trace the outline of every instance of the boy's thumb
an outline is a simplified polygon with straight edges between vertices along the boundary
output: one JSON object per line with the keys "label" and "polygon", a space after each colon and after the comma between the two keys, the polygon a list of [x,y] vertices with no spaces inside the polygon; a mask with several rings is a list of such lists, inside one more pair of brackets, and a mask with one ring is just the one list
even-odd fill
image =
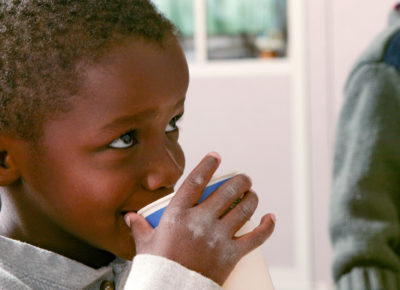
{"label": "boy's thumb", "polygon": [[126,225],[130,228],[131,228],[133,235],[135,239],[138,237],[145,236],[150,233],[153,229],[151,225],[148,223],[144,217],[140,215],[133,212],[128,212],[130,213],[125,214],[124,218]]}

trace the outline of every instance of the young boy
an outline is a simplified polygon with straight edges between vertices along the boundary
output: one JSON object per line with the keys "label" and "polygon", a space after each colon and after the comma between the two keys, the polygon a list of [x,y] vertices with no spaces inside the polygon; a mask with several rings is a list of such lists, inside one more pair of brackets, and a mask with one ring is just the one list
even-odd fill
{"label": "young boy", "polygon": [[[133,278],[137,279],[136,289],[218,289],[241,257],[264,242],[273,231],[274,215],[266,215],[254,231],[238,238],[233,235],[253,213],[257,205],[257,195],[252,191],[250,179],[242,174],[227,182],[202,204],[197,205],[197,200],[221,161],[217,153],[209,153],[186,179],[167,209],[158,227],[154,229],[136,212],[145,205],[174,191],[174,186],[184,169],[184,155],[178,143],[178,121],[183,114],[188,78],[187,64],[170,22],[155,11],[147,0],[34,0],[18,1],[1,1],[0,8],[0,66],[1,70],[0,121],[0,185],[4,187],[1,196],[0,227],[0,289],[122,289],[131,266]],[[226,214],[228,207],[241,196],[241,202]]]}

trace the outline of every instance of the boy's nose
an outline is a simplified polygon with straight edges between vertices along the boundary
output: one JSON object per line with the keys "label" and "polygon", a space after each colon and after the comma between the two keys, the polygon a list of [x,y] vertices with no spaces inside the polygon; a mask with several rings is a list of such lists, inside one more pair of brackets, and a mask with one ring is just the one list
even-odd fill
{"label": "boy's nose", "polygon": [[[146,164],[146,172],[142,182],[144,188],[148,190],[152,191],[164,188],[172,188],[183,172],[183,153],[178,153],[175,155],[167,148],[163,148],[158,150],[151,150],[150,155],[151,157]],[[181,158],[182,160],[178,160]]]}

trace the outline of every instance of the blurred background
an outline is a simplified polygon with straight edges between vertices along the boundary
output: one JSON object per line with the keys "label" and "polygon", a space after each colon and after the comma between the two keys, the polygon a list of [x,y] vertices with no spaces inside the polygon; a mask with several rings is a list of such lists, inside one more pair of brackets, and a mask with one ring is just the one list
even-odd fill
{"label": "blurred background", "polygon": [[342,101],[342,92],[346,78],[353,64],[366,47],[386,25],[388,14],[395,4],[393,0],[368,1],[352,0],[153,0],[156,5],[179,28],[180,40],[188,60],[191,77],[185,115],[182,125],[181,142],[187,158],[186,175],[208,151],[218,151],[223,157],[220,173],[238,170],[251,176],[261,202],[253,220],[257,221],[265,212],[273,212],[278,217],[274,235],[262,246],[276,289],[307,289],[324,290],[333,289],[330,267],[332,254],[328,233],[328,218],[331,166],[336,122]]}

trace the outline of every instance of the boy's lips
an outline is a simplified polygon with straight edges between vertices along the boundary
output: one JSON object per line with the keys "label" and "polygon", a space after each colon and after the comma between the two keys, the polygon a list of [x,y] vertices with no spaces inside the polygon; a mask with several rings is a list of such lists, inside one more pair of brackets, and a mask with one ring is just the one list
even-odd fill
{"label": "boy's lips", "polygon": [[[120,213],[122,217],[125,217],[125,215],[132,212],[137,214],[139,210],[156,201],[157,200],[162,198],[174,192],[174,188],[173,187],[171,188],[164,188],[161,190],[157,191],[156,196],[147,200],[148,201],[144,203],[139,205],[136,203],[131,202],[126,204],[124,207],[125,208],[121,208]],[[136,207],[139,206],[141,207],[138,209],[132,209],[132,207]]]}
{"label": "boy's lips", "polygon": [[123,210],[122,212],[121,210],[121,215],[123,215],[123,216],[128,213],[132,212],[136,213],[139,211],[135,210]]}

